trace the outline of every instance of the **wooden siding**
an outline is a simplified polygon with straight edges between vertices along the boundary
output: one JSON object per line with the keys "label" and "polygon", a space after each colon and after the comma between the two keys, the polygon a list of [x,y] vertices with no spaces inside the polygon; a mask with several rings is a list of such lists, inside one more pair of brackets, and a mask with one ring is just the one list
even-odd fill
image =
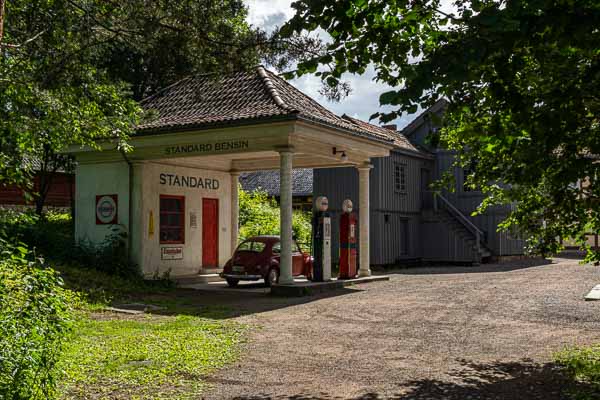
{"label": "wooden siding", "polygon": [[[75,191],[75,180],[73,174],[59,173],[54,174],[46,199],[45,205],[55,207],[71,207]],[[0,204],[7,205],[32,205],[32,202],[27,202],[21,189],[14,185],[0,185]],[[36,175],[34,181],[32,192],[38,191],[40,184],[40,177]]]}
{"label": "wooden siding", "polygon": [[[373,161],[374,169],[372,175],[372,186],[375,190],[371,199],[371,207],[375,210],[384,212],[389,211],[395,212],[416,213],[420,212],[422,199],[421,194],[421,169],[431,169],[433,166],[431,162],[420,158],[412,157],[393,151],[389,157],[377,159]],[[396,165],[405,165],[406,187],[406,191],[402,192],[397,191],[395,187],[395,173],[394,169]]]}
{"label": "wooden siding", "polygon": [[[393,152],[390,157],[374,159],[370,179],[370,222],[371,226],[370,243],[371,263],[375,265],[393,264],[404,259],[413,259],[421,257],[419,238],[421,201],[420,180],[421,168],[433,168],[429,161]],[[332,217],[332,249],[333,261],[337,263],[339,256],[339,218],[342,202],[346,199],[352,199],[356,212],[360,212],[360,205],[358,201],[358,174],[355,168],[333,168],[331,169],[315,169],[313,175],[313,192],[315,197],[324,195],[328,197],[330,213]],[[400,193],[394,190],[394,163],[401,163],[406,166],[406,192]],[[406,221],[407,226],[406,230],[400,221]],[[408,237],[404,238],[407,231]]]}
{"label": "wooden siding", "polygon": [[454,229],[446,221],[431,219],[433,220],[424,220],[421,227],[421,239],[423,259],[427,261],[448,262],[475,263],[479,263],[480,260],[474,247],[474,241],[468,235]]}

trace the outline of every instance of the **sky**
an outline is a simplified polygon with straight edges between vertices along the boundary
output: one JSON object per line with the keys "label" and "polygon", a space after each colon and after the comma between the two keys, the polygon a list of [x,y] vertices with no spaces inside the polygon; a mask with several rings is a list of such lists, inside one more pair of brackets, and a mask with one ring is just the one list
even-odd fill
{"label": "sky", "polygon": [[[352,93],[338,102],[329,101],[318,93],[321,83],[319,78],[309,75],[290,81],[296,87],[338,115],[344,114],[367,121],[369,121],[369,117],[376,112],[390,110],[379,106],[379,94],[392,89],[388,86],[372,80],[375,75],[373,68],[369,68],[363,75],[345,75],[345,80],[349,81],[352,87]],[[244,0],[249,9],[248,18],[249,23],[269,31],[274,27],[280,25],[293,16],[294,12],[290,5],[293,0]],[[391,122],[397,124],[399,129],[408,124],[417,115],[404,115],[400,118]],[[372,123],[379,123],[375,119]]]}

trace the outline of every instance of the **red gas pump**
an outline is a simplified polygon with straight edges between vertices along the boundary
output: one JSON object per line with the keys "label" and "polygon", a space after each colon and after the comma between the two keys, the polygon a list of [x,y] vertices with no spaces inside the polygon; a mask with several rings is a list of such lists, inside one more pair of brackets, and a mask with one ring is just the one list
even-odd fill
{"label": "red gas pump", "polygon": [[339,279],[350,279],[355,277],[357,273],[357,265],[356,234],[357,232],[356,227],[357,223],[356,216],[352,211],[352,203],[350,199],[345,199],[342,205],[343,213],[340,220],[340,248],[339,271]]}

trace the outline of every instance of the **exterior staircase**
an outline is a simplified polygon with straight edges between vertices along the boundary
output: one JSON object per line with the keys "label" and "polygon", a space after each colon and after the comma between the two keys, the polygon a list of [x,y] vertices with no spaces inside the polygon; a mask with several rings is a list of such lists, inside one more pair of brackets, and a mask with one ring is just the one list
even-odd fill
{"label": "exterior staircase", "polygon": [[424,238],[424,261],[441,262],[446,262],[450,260],[463,264],[477,265],[487,262],[492,255],[492,253],[486,243],[486,233],[474,225],[472,221],[458,210],[446,199],[441,194],[435,194],[432,210],[423,210],[422,220],[431,232],[435,231],[436,242],[432,243],[427,241],[427,231]]}

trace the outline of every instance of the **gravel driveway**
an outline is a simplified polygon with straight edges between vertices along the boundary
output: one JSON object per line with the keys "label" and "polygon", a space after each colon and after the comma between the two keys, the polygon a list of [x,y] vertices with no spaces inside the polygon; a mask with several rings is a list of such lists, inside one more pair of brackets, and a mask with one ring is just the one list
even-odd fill
{"label": "gravel driveway", "polygon": [[247,295],[229,292],[231,304],[241,310],[237,320],[255,327],[249,335],[243,355],[237,363],[208,378],[213,387],[205,396],[212,399],[433,399],[560,399],[565,397],[565,381],[550,362],[553,353],[567,345],[600,342],[600,302],[584,302],[582,296],[600,281],[600,268],[578,265],[578,260],[556,259],[554,261],[532,260],[477,267],[432,267],[401,270],[393,273],[390,281],[365,284],[326,297],[303,299],[275,299],[259,294]]}

